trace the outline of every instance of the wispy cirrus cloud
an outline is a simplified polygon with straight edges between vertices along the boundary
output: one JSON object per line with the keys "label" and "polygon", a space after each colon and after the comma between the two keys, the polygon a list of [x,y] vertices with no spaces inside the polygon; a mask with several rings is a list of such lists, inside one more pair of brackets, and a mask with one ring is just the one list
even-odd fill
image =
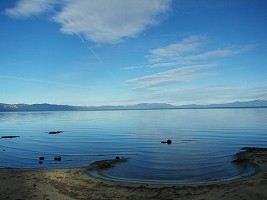
{"label": "wispy cirrus cloud", "polygon": [[137,69],[148,68],[153,69],[151,68],[166,67],[171,67],[176,66],[187,65],[194,64],[193,62],[189,61],[172,61],[168,62],[165,62],[153,63],[146,65],[133,66],[125,67],[121,68],[121,70],[130,70]]}
{"label": "wispy cirrus cloud", "polygon": [[164,57],[169,57],[180,56],[184,54],[184,53],[193,52],[197,50],[201,45],[201,43],[204,38],[205,37],[195,36],[190,36],[190,37],[182,39],[180,42],[170,44],[165,47],[161,48],[157,48],[152,50],[150,50],[150,55],[147,57],[151,56]]}
{"label": "wispy cirrus cloud", "polygon": [[183,67],[172,70],[168,70],[163,72],[137,78],[128,80],[124,82],[125,84],[130,85],[135,85],[139,86],[134,90],[150,90],[154,88],[171,85],[178,83],[188,82],[192,81],[196,79],[213,76],[217,75],[217,73],[209,72],[200,72],[198,71],[218,66],[215,64],[205,64],[203,65],[198,65]]}
{"label": "wispy cirrus cloud", "polygon": [[194,55],[187,56],[183,59],[193,61],[197,60],[214,59],[224,57],[237,55],[242,53],[254,47],[252,46],[254,45],[245,45],[247,46],[233,47],[228,47],[220,49],[211,50],[211,51],[204,52]]}
{"label": "wispy cirrus cloud", "polygon": [[53,21],[61,25],[61,32],[67,34],[78,34],[90,41],[98,43],[110,43],[112,44],[120,42],[128,38],[133,38],[145,30],[150,26],[157,24],[160,20],[160,16],[168,11],[172,0],[151,0],[147,1],[139,0],[131,1],[133,0],[114,0],[110,1],[102,0],[92,0],[88,1],[82,0],[34,0],[36,1],[28,0],[19,0],[15,7],[13,8],[6,9],[6,14],[11,17],[22,18],[29,17],[43,13],[47,11],[52,10],[50,18]]}
{"label": "wispy cirrus cloud", "polygon": [[[181,41],[172,43],[162,47],[150,50],[148,55],[146,55],[147,65],[131,66],[123,68],[125,70],[133,70],[139,69],[143,70],[147,68],[151,69],[158,68],[165,71],[162,72],[130,79],[123,83],[129,86],[133,86],[132,90],[139,93],[152,95],[156,93],[169,91],[167,87],[171,88],[176,87],[178,83],[192,82],[200,79],[213,77],[221,74],[211,69],[223,64],[218,64],[219,58],[226,58],[240,54],[252,48],[254,45],[234,46],[230,46],[212,49],[206,47],[206,43],[210,43],[209,38],[205,36],[191,36],[181,40]],[[165,70],[168,68],[173,68],[170,70]]]}
{"label": "wispy cirrus cloud", "polygon": [[129,70],[144,68],[169,67],[188,65],[213,62],[212,60],[234,56],[242,53],[252,49],[254,45],[227,46],[214,49],[208,49],[207,51],[206,43],[209,43],[209,38],[205,36],[192,36],[185,38],[178,42],[175,42],[163,47],[150,50],[145,57],[148,64],[144,65],[130,66],[122,68],[122,69]]}

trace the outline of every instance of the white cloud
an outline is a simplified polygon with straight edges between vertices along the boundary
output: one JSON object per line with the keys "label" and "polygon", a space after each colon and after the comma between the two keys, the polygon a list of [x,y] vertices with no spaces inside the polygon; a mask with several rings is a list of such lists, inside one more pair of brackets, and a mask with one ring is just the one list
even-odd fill
{"label": "white cloud", "polygon": [[166,67],[170,67],[182,65],[186,65],[193,64],[193,62],[189,61],[178,61],[176,62],[164,62],[154,63],[147,65],[132,66],[121,68],[123,70],[130,70],[144,68],[148,68],[152,69],[153,68]]}
{"label": "white cloud", "polygon": [[151,75],[137,78],[128,80],[124,82],[125,84],[132,85],[138,85],[137,91],[138,90],[144,90],[144,91],[159,87],[171,85],[178,83],[187,82],[193,81],[193,80],[206,77],[217,75],[216,73],[206,72],[200,72],[196,73],[194,72],[217,66],[216,64],[206,64],[204,65],[198,65],[183,67],[158,73]]}
{"label": "white cloud", "polygon": [[152,63],[167,62],[181,60],[188,55],[190,55],[199,50],[202,45],[202,44],[207,38],[203,36],[190,36],[188,37],[181,40],[182,41],[172,43],[164,47],[154,49],[150,50],[148,55],[145,56],[151,64]]}
{"label": "white cloud", "polygon": [[177,43],[173,43],[168,45],[168,46],[161,48],[154,49],[150,51],[150,56],[163,57],[167,57],[180,56],[188,52],[193,52],[197,50],[200,46],[200,43],[203,38],[204,37],[195,36],[191,36],[189,37],[184,39]]}
{"label": "white cloud", "polygon": [[145,56],[148,64],[136,66],[131,66],[122,68],[122,69],[129,70],[144,68],[169,67],[176,67],[186,65],[200,64],[214,62],[210,60],[221,58],[228,57],[236,55],[243,53],[248,50],[254,48],[254,45],[233,46],[223,47],[210,50],[206,50],[205,44],[209,39],[204,36],[191,36],[186,38],[185,38],[178,42],[175,42],[163,47],[150,50],[148,55]]}
{"label": "white cloud", "polygon": [[91,0],[89,1],[79,0],[69,1],[67,5],[63,7],[62,11],[53,17],[54,21],[60,23],[62,26],[61,31],[65,33],[79,33],[85,36],[89,40],[99,43],[116,43],[128,37],[134,37],[138,34],[143,31],[149,26],[157,23],[156,17],[160,14],[165,13],[168,9],[170,2],[169,0],[148,0],[150,1],[138,0],[133,1],[131,0]]}
{"label": "white cloud", "polygon": [[210,43],[209,38],[202,36],[191,36],[181,40],[181,41],[172,43],[163,47],[150,50],[148,55],[144,56],[147,60],[145,65],[133,66],[122,68],[128,70],[150,68],[148,69],[159,68],[163,69],[167,67],[176,69],[174,69],[135,78],[125,81],[124,84],[131,86],[134,92],[149,100],[157,99],[163,102],[174,102],[178,99],[182,99],[188,101],[200,102],[201,100],[205,101],[216,98],[216,101],[231,99],[239,98],[248,99],[253,96],[256,98],[264,97],[264,93],[261,93],[261,91],[257,90],[257,94],[253,95],[253,90],[234,88],[218,87],[214,86],[203,88],[195,87],[190,89],[176,88],[178,84],[182,87],[188,82],[197,81],[197,80],[215,76],[219,74],[218,72],[211,71],[211,68],[218,66],[218,64],[206,64],[209,63],[214,63],[214,59],[218,63],[218,58],[225,58],[240,54],[254,47],[252,45],[236,46],[232,46],[212,48],[207,48],[205,44]]}
{"label": "white cloud", "polygon": [[33,15],[37,15],[42,13],[50,9],[51,9],[53,4],[56,3],[56,0],[20,0],[16,5],[16,7],[14,8],[6,9],[6,11],[5,11],[8,16],[13,17],[19,18],[20,17],[29,17]]}
{"label": "white cloud", "polygon": [[231,49],[227,48],[225,49],[219,49],[206,52],[195,55],[188,56],[183,59],[188,60],[202,60],[207,59],[218,58],[227,56],[231,56],[239,54],[244,51],[243,48],[237,49]]}
{"label": "white cloud", "polygon": [[58,0],[60,1],[52,0],[20,0],[14,8],[5,10],[7,15],[13,17],[31,17],[29,16],[40,14],[54,7],[54,10],[59,10],[51,19],[55,22],[61,24],[61,32],[68,34],[79,34],[88,40],[98,43],[117,43],[126,39],[135,37],[149,26],[157,24],[160,21],[159,16],[167,12],[171,4],[171,0],[112,0]]}
{"label": "white cloud", "polygon": [[234,46],[226,47],[210,50],[203,50],[204,44],[208,37],[198,36],[191,36],[184,39],[179,42],[173,43],[161,48],[150,50],[150,54],[146,56],[146,57],[150,63],[168,62],[172,61],[178,62],[176,61],[183,62],[191,62],[210,59],[218,58],[236,55],[242,53],[247,50],[253,48],[253,45],[239,46]]}

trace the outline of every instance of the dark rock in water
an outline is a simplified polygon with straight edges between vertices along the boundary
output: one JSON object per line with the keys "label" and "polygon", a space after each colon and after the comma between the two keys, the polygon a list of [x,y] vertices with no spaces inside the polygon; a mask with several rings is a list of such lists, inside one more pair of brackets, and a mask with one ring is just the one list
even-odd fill
{"label": "dark rock in water", "polygon": [[96,161],[90,164],[87,168],[89,170],[104,170],[112,168],[116,165],[122,163],[126,162],[129,160],[126,158],[120,157],[122,158],[117,159],[117,156],[116,159],[106,160]]}
{"label": "dark rock in water", "polygon": [[171,144],[172,142],[169,138],[167,141],[167,144]]}
{"label": "dark rock in water", "polygon": [[5,151],[5,149],[2,150]]}
{"label": "dark rock in water", "polygon": [[172,142],[169,138],[167,141],[163,141],[160,143],[164,143],[171,144]]}
{"label": "dark rock in water", "polygon": [[235,159],[231,162],[236,163],[243,163],[249,161],[249,159],[247,153],[252,150],[248,149],[250,150],[241,149],[246,151],[242,151],[236,154],[235,155]]}
{"label": "dark rock in water", "polygon": [[121,158],[120,157],[116,157],[117,160]]}
{"label": "dark rock in water", "polygon": [[39,160],[44,160],[46,158],[43,157],[39,157]]}
{"label": "dark rock in water", "polygon": [[40,161],[39,160],[39,164],[42,164],[44,162]]}
{"label": "dark rock in water", "polygon": [[48,132],[48,134],[57,134],[65,132],[63,131],[52,131]]}
{"label": "dark rock in water", "polygon": [[100,165],[98,166],[100,170],[109,169],[107,168],[111,168],[114,166],[112,164],[108,163],[100,163],[102,164],[98,164]]}
{"label": "dark rock in water", "polygon": [[9,138],[10,139],[19,137],[21,136],[3,136],[0,138]]}
{"label": "dark rock in water", "polygon": [[54,159],[56,161],[61,161],[61,156],[55,156]]}

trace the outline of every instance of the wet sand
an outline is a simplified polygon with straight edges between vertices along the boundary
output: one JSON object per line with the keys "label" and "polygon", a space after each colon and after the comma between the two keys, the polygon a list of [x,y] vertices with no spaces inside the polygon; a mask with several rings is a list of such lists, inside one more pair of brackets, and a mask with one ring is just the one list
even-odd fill
{"label": "wet sand", "polygon": [[247,148],[236,155],[236,160],[237,164],[242,164],[245,162],[249,162],[255,165],[259,168],[259,172],[255,175],[237,180],[225,181],[213,183],[186,185],[171,185],[139,184],[115,182],[97,179],[87,174],[87,170],[102,170],[109,167],[112,167],[120,162],[127,161],[123,159],[119,159],[97,162],[87,167],[71,169],[49,170],[1,169],[0,170],[0,199],[44,199],[48,200],[59,199],[114,199],[122,200],[125,199],[129,200],[136,199],[162,199],[169,200],[178,199],[183,200],[187,199],[206,200],[222,199],[229,200],[267,200],[267,149],[255,148]]}

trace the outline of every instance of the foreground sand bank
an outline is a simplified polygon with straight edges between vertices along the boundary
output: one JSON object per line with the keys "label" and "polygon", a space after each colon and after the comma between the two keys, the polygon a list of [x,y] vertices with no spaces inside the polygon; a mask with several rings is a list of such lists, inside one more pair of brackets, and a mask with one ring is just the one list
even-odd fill
{"label": "foreground sand bank", "polygon": [[[89,169],[92,169],[109,167],[110,164],[100,162],[88,167],[72,169],[48,170],[34,170],[12,169],[0,169],[0,199],[89,199],[125,199],[129,200],[134,199],[181,199],[212,200],[216,199],[235,200],[239,199],[258,200],[267,200],[267,149],[249,148],[237,155],[238,162],[250,162],[258,166],[260,170],[256,175],[238,180],[226,181],[222,182],[193,185],[171,185],[139,184],[123,183],[101,180],[90,176],[85,172]],[[111,165],[114,165],[112,160]]]}

